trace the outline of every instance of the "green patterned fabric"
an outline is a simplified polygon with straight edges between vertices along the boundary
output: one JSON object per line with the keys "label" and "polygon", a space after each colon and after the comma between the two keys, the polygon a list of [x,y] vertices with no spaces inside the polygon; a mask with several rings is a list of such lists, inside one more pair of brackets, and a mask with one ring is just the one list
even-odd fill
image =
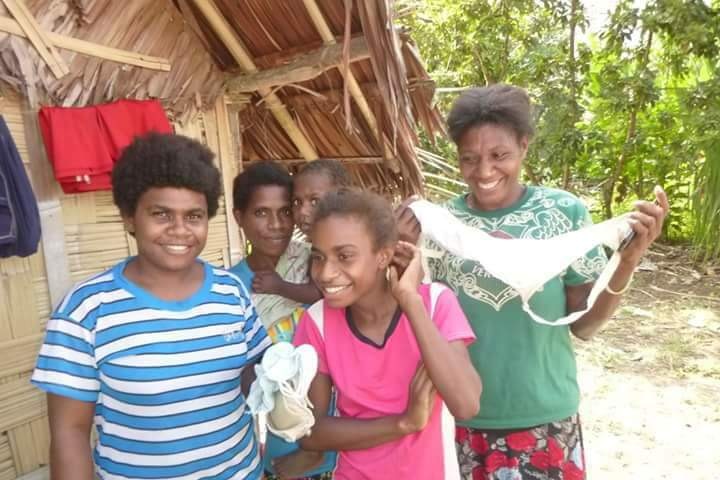
{"label": "green patterned fabric", "polygon": [[[472,362],[480,374],[484,385],[479,415],[461,425],[479,429],[524,428],[563,419],[577,412],[579,400],[575,358],[568,326],[545,326],[532,321],[524,311],[519,297],[515,290],[488,274],[479,263],[457,257],[443,250],[428,239],[424,246],[435,253],[427,258],[432,279],[446,284],[454,290],[478,340],[469,347]],[[446,203],[446,208],[461,221],[497,237],[545,239],[581,228],[591,223],[587,209],[579,199],[565,191],[530,186],[516,203],[508,208],[487,212],[472,209],[467,204],[465,194]],[[576,262],[561,275],[549,281],[529,302],[533,311],[547,320],[558,319],[566,315],[565,287],[593,282],[599,275],[608,260],[603,251],[598,247]]]}

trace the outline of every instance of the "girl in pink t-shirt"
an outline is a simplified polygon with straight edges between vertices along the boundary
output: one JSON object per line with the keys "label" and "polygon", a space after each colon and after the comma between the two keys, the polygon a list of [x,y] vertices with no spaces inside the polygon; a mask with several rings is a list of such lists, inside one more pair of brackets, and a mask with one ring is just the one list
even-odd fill
{"label": "girl in pink t-shirt", "polygon": [[[312,252],[311,276],[325,297],[305,312],[294,337],[294,344],[310,344],[318,351],[319,369],[308,394],[314,407],[316,423],[309,436],[300,441],[306,450],[335,450],[341,452],[335,476],[337,480],[419,479],[435,480],[459,478],[454,446],[454,425],[452,416],[462,419],[471,418],[479,409],[481,382],[470,361],[466,348],[474,339],[473,333],[452,291],[438,284],[421,285],[422,271],[419,251],[411,245],[397,241],[397,231],[391,207],[384,199],[371,193],[345,190],[327,195],[318,205],[311,230]],[[400,277],[391,262],[397,250],[412,259]],[[332,387],[337,391],[338,416],[327,416]]]}

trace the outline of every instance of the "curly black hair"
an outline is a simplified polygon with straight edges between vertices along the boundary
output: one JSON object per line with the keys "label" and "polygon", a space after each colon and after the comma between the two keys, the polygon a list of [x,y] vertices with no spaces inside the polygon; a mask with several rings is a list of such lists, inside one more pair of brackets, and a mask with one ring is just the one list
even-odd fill
{"label": "curly black hair", "polygon": [[391,205],[387,199],[375,193],[352,188],[345,188],[325,195],[319,202],[314,214],[313,227],[323,220],[332,217],[352,217],[364,222],[372,238],[375,249],[379,249],[394,244],[398,239],[398,232],[396,220]]}
{"label": "curly black hair", "polygon": [[454,102],[448,115],[447,120],[449,134],[456,146],[460,141],[462,136],[469,128],[489,124],[497,124],[512,129],[518,138],[525,136],[531,138],[534,133],[532,114],[532,106],[527,92],[521,88],[504,84],[495,84],[486,87],[474,88],[464,91]]}
{"label": "curly black hair", "polygon": [[292,195],[292,187],[293,183],[292,178],[288,171],[278,163],[270,161],[261,161],[252,164],[241,173],[235,177],[233,184],[233,208],[236,210],[244,211],[247,207],[253,194],[257,188],[264,186],[279,186],[287,189],[289,195]]}
{"label": "curly black hair", "polygon": [[155,187],[167,187],[184,188],[204,194],[207,200],[208,216],[212,217],[217,213],[221,191],[221,174],[213,162],[214,153],[196,140],[180,135],[151,133],[137,138],[124,150],[112,169],[112,187],[113,199],[122,214],[126,216],[134,215],[140,197],[148,190]]}
{"label": "curly black hair", "polygon": [[304,175],[321,174],[326,175],[336,188],[351,187],[352,181],[349,171],[340,161],[333,159],[318,159],[305,164],[296,175],[296,179]]}

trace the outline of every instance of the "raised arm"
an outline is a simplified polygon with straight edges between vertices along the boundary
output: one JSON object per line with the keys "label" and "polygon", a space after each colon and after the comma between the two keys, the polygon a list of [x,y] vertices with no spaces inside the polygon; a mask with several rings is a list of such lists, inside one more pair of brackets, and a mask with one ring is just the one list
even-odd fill
{"label": "raised arm", "polygon": [[94,480],[94,466],[90,443],[90,436],[95,410],[95,403],[85,402],[49,393],[47,397],[51,438],[50,449],[50,467],[52,480]]}
{"label": "raised arm", "polygon": [[[410,250],[412,259],[399,280],[396,268],[391,269],[391,286],[393,294],[410,321],[419,346],[422,358],[432,382],[446,403],[452,415],[461,420],[474,417],[479,412],[482,387],[480,378],[470,360],[464,339],[449,341],[444,337],[430,317],[417,288],[423,276],[419,249],[405,242],[400,242],[399,247]],[[457,313],[461,314],[458,306]]]}
{"label": "raised arm", "polygon": [[[593,307],[575,322],[570,327],[573,334],[580,339],[588,340],[603,327],[620,303],[621,296],[628,288],[634,271],[642,257],[649,247],[661,234],[664,220],[669,210],[669,204],[667,196],[661,188],[655,187],[656,203],[641,201],[636,203],[636,209],[630,216],[631,225],[635,233],[635,237],[620,254],[621,261],[617,269],[609,281],[606,290],[599,295]],[[593,284],[566,287],[567,307],[568,312],[577,311],[586,307],[586,302]]]}
{"label": "raised arm", "polygon": [[394,211],[400,240],[410,243],[414,245],[417,244],[421,231],[421,226],[413,212],[409,207],[411,203],[419,199],[419,196],[413,195],[402,202]]}

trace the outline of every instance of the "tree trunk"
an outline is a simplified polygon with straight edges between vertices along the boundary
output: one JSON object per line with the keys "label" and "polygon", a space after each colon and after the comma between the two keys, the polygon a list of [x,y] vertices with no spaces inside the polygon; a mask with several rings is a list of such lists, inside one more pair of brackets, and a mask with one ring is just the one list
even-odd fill
{"label": "tree trunk", "polygon": [[[570,87],[571,117],[573,122],[577,122],[578,118],[577,90],[576,75],[575,42],[575,33],[577,22],[577,11],[579,7],[579,0],[571,0],[571,6],[569,28],[569,49]],[[562,178],[563,189],[568,189],[570,184],[570,171],[572,164],[576,161],[577,148],[573,143],[572,150],[573,157],[566,156],[563,168],[563,180]]]}
{"label": "tree trunk", "polygon": [[[603,197],[604,203],[603,207],[605,218],[611,218],[613,213],[612,206],[616,184],[622,173],[633,143],[637,133],[637,116],[643,103],[637,100],[631,108],[625,140],[620,154],[614,166],[609,179],[603,192]],[[647,40],[641,61],[636,70],[636,74],[647,68],[649,60],[649,55],[652,43],[653,35],[652,30],[648,34]]]}
{"label": "tree trunk", "polygon": [[634,107],[630,114],[625,140],[620,154],[614,166],[609,180],[603,193],[605,219],[611,218],[613,213],[612,208],[613,198],[617,182],[622,172],[628,156],[632,142],[636,135],[638,109]]}
{"label": "tree trunk", "polygon": [[539,179],[537,175],[527,159],[523,161],[523,164],[524,170],[529,180],[532,185],[538,185],[540,184]]}
{"label": "tree trunk", "polygon": [[636,194],[639,199],[644,199],[646,194],[644,186],[645,181],[644,174],[644,158],[636,158],[637,166],[637,171],[638,171],[636,184],[635,189]]}

